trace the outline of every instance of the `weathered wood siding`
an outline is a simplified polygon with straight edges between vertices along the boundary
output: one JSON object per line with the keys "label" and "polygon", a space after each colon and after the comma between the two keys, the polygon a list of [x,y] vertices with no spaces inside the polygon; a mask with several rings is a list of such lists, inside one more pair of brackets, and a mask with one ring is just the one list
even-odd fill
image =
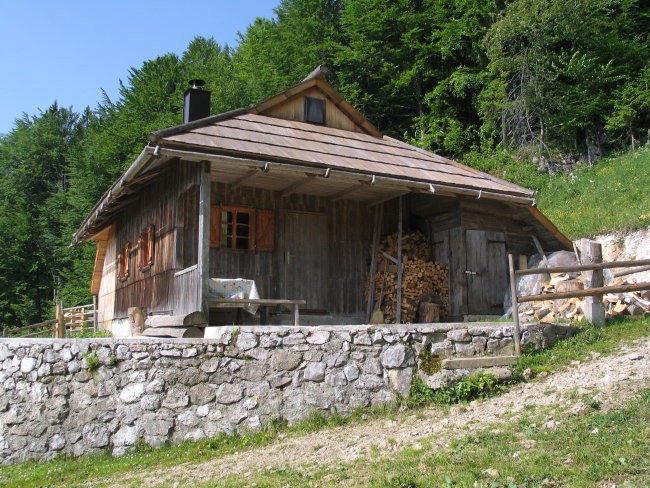
{"label": "weathered wood siding", "polygon": [[210,249],[210,276],[225,278],[242,278],[255,280],[260,296],[264,298],[286,298],[287,286],[286,273],[291,273],[291,267],[286,264],[286,253],[290,247],[285,233],[286,229],[287,214],[293,212],[303,212],[326,216],[327,228],[327,257],[323,267],[327,276],[327,284],[324,289],[317,284],[318,280],[303,285],[314,287],[309,293],[319,292],[316,306],[307,303],[305,309],[320,308],[322,303],[330,313],[346,315],[362,313],[364,309],[363,298],[363,286],[369,253],[371,237],[372,213],[365,205],[350,200],[341,200],[333,203],[324,198],[300,194],[293,194],[282,199],[278,192],[246,187],[237,187],[233,189],[231,185],[212,183],[212,205],[231,205],[275,211],[275,248],[273,252],[259,252],[218,249]]}
{"label": "weathered wood siding", "polygon": [[115,229],[112,225],[108,230],[107,235],[105,252],[102,269],[102,274],[98,294],[97,306],[98,308],[98,323],[101,328],[111,331],[111,322],[114,316],[115,298],[116,276],[116,244]]}
{"label": "weathered wood siding", "polygon": [[[137,200],[126,207],[116,220],[116,243],[118,252],[127,242],[131,242],[130,265],[130,275],[125,281],[116,280],[115,319],[125,318],[129,307],[147,307],[148,312],[155,312],[179,314],[200,310],[202,306],[201,282],[198,266],[175,277],[180,271],[176,256],[175,235],[177,231],[179,198],[186,190],[194,185],[201,185],[203,163],[178,161],[150,184],[139,190]],[[137,242],[140,235],[152,223],[155,227],[154,264],[148,271],[140,271],[137,264],[138,252]]]}
{"label": "weathered wood siding", "polygon": [[326,101],[325,112],[325,126],[335,128],[356,132],[363,132],[363,130],[333,103],[320,89],[314,87],[290,98],[283,103],[276,105],[261,114],[284,119],[299,121],[304,121],[304,96],[321,99]]}

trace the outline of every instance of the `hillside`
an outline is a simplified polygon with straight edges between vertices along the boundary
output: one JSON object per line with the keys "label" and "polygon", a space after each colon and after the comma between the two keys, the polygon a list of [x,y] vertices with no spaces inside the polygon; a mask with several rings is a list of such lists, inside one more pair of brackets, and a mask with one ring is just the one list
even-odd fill
{"label": "hillside", "polygon": [[620,231],[638,230],[650,227],[650,147],[646,146],[635,151],[603,159],[591,165],[581,164],[569,172],[551,175],[541,171],[534,165],[526,162],[525,158],[506,153],[486,156],[472,153],[463,161],[474,167],[538,191],[537,198],[539,208],[564,234],[573,239]]}

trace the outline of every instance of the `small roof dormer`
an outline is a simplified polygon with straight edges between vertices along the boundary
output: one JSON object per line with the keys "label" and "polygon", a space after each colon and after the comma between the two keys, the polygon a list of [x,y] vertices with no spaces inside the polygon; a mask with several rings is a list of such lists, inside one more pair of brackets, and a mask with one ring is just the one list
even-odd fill
{"label": "small roof dormer", "polygon": [[384,135],[349,103],[330,85],[325,80],[326,69],[321,64],[297,85],[282,92],[277,95],[255,105],[248,111],[250,113],[300,122],[306,122],[321,126],[368,134],[380,138]]}

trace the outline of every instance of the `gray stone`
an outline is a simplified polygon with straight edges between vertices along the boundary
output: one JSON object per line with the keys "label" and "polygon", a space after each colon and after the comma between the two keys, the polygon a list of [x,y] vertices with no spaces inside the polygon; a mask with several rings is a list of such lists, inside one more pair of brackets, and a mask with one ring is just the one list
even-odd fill
{"label": "gray stone", "polygon": [[130,446],[134,445],[137,441],[139,437],[139,429],[135,426],[123,425],[114,435],[112,441],[114,446]]}
{"label": "gray stone", "polygon": [[407,398],[409,395],[413,378],[413,369],[394,369],[387,372],[390,383],[393,389],[399,393],[403,398]]}
{"label": "gray stone", "polygon": [[20,370],[21,372],[26,374],[31,372],[36,366],[36,359],[29,357],[24,357],[21,361],[20,366]]}
{"label": "gray stone", "polygon": [[220,359],[218,358],[212,358],[207,361],[202,362],[200,366],[200,368],[203,372],[208,373],[212,373],[216,371],[219,367]]}
{"label": "gray stone", "polygon": [[158,437],[167,436],[170,430],[173,428],[174,424],[173,420],[165,418],[145,416],[139,423],[147,436],[151,436]]}
{"label": "gray stone", "polygon": [[48,445],[50,450],[55,451],[59,451],[63,449],[65,447],[66,443],[64,436],[55,433],[49,441]]}
{"label": "gray stone", "polygon": [[250,410],[256,408],[258,405],[258,400],[256,396],[248,398],[246,398],[243,403],[242,405],[246,410]]}
{"label": "gray stone", "polygon": [[384,384],[381,378],[375,375],[361,375],[358,381],[360,387],[364,389],[375,390],[380,389]]}
{"label": "gray stone", "polygon": [[179,424],[190,428],[195,427],[199,424],[199,420],[193,412],[189,410],[186,410],[177,416],[177,421]]}
{"label": "gray stone", "polygon": [[200,417],[207,417],[210,412],[210,406],[206,404],[198,407],[196,411],[196,415]]}
{"label": "gray stone", "polygon": [[292,333],[282,339],[284,340],[282,341],[283,345],[290,345],[288,346],[294,345],[303,344],[306,342],[305,337],[303,333]]}
{"label": "gray stone", "polygon": [[348,382],[346,377],[343,371],[339,371],[339,372],[325,376],[325,383],[330,386],[345,386]]}
{"label": "gray stone", "polygon": [[346,378],[349,382],[356,380],[359,376],[359,370],[356,364],[350,364],[346,366],[345,366],[343,370],[344,373]]}
{"label": "gray stone", "polygon": [[360,332],[355,335],[353,340],[353,344],[359,345],[363,345],[368,346],[372,345],[372,341],[369,334],[364,332]]}
{"label": "gray stone", "polygon": [[480,336],[477,336],[473,337],[472,342],[475,346],[476,351],[480,353],[485,350],[488,339],[484,337]]}
{"label": "gray stone", "polygon": [[389,369],[394,368],[401,368],[413,363],[414,359],[414,355],[411,349],[401,344],[397,344],[388,347],[381,355],[381,363],[384,367]]}
{"label": "gray stone", "polygon": [[117,358],[118,359],[122,361],[129,359],[130,355],[130,353],[129,348],[125,345],[121,344],[116,347],[116,352],[115,354]]}
{"label": "gray stone", "polygon": [[447,332],[447,337],[450,341],[457,342],[471,342],[471,337],[467,330],[468,329],[452,329]]}
{"label": "gray stone", "polygon": [[318,382],[322,382],[325,377],[326,364],[321,362],[316,363],[309,363],[304,371],[304,379],[307,381]]}
{"label": "gray stone", "polygon": [[140,400],[140,405],[143,410],[154,411],[159,409],[161,405],[162,401],[161,399],[161,395],[157,394],[144,394]]}
{"label": "gray stone", "polygon": [[146,393],[161,393],[164,391],[165,383],[162,379],[154,379],[146,385],[145,389]]}
{"label": "gray stone", "polygon": [[281,349],[274,352],[271,362],[271,365],[273,369],[281,371],[290,371],[295,369],[301,364],[302,360],[302,355],[301,353],[284,350]]}
{"label": "gray stone", "polygon": [[196,357],[199,353],[197,348],[193,347],[191,347],[183,350],[182,355],[183,358],[187,358]]}
{"label": "gray stone", "polygon": [[201,383],[190,388],[190,400],[193,405],[203,405],[214,401],[215,397],[215,389],[210,385],[205,383]]}
{"label": "gray stone", "polygon": [[105,425],[103,424],[97,424],[93,423],[84,425],[82,430],[84,439],[88,446],[95,448],[103,448],[109,445],[109,435]]}
{"label": "gray stone", "polygon": [[218,389],[216,393],[216,400],[218,403],[226,405],[236,403],[243,398],[243,393],[244,389],[241,385],[237,384],[223,383]]}
{"label": "gray stone", "polygon": [[253,416],[244,420],[242,424],[243,428],[248,432],[253,432],[253,433],[257,432],[261,430],[261,422],[258,416]]}
{"label": "gray stone", "polygon": [[239,334],[236,341],[236,347],[242,351],[246,351],[251,349],[257,346],[259,342],[257,337],[255,334],[248,332],[244,332]]}
{"label": "gray stone", "polygon": [[189,396],[185,387],[181,385],[175,385],[169,389],[163,401],[162,406],[167,408],[174,409],[178,408],[185,407],[189,404]]}
{"label": "gray stone", "polygon": [[128,404],[133,403],[137,401],[141,398],[144,393],[145,389],[145,383],[130,383],[121,391],[119,396],[121,401]]}
{"label": "gray stone", "polygon": [[329,341],[331,334],[329,331],[317,330],[310,334],[307,338],[307,343],[314,345],[320,345],[324,344]]}

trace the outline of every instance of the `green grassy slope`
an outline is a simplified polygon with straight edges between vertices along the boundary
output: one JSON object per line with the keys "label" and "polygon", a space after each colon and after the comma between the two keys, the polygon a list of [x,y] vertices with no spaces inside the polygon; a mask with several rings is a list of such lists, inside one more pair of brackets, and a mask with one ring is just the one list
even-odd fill
{"label": "green grassy slope", "polygon": [[633,152],[600,160],[592,166],[581,165],[568,174],[550,175],[540,172],[533,164],[526,164],[524,157],[518,158],[506,153],[488,156],[476,153],[469,154],[463,162],[478,169],[538,191],[537,197],[539,209],[554,222],[563,233],[571,238],[586,237],[618,230],[635,230],[648,227],[650,223],[650,146]]}
{"label": "green grassy slope", "polygon": [[591,167],[585,166],[570,174],[550,177],[539,191],[538,202],[540,210],[552,220],[562,232],[572,238],[590,236],[600,233],[616,230],[634,230],[648,227],[650,223],[650,148],[646,147],[633,153],[600,161]]}

